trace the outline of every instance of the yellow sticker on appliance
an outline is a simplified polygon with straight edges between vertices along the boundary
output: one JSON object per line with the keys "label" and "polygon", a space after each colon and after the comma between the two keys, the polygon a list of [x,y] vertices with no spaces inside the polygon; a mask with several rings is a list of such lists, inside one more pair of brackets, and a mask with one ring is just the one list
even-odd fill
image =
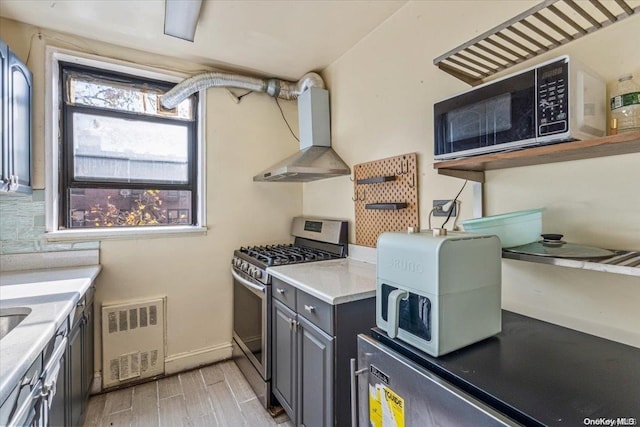
{"label": "yellow sticker on appliance", "polygon": [[371,427],[404,427],[404,399],[388,387],[378,383],[375,386],[369,385],[369,409],[370,423]]}

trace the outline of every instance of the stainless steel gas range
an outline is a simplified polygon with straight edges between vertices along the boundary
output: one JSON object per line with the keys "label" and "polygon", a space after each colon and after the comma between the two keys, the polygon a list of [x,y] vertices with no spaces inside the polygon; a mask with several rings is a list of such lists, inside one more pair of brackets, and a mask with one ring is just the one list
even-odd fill
{"label": "stainless steel gas range", "polygon": [[291,233],[294,238],[294,243],[260,246],[242,247],[234,252],[231,271],[233,278],[234,301],[233,328],[233,357],[236,363],[265,407],[269,408],[277,404],[271,390],[271,279],[267,267],[289,264],[328,260],[347,257],[348,244],[348,223],[344,221],[297,217],[293,219]]}

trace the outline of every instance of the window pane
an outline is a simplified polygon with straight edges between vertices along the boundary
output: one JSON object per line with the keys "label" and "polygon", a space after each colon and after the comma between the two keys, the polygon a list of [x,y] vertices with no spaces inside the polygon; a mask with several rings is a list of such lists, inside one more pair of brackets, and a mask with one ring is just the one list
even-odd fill
{"label": "window pane", "polygon": [[126,227],[137,226],[154,226],[188,224],[192,224],[191,191],[183,191],[153,190],[106,189],[91,188],[80,191],[72,188],[70,198],[70,224],[72,228]]}
{"label": "window pane", "polygon": [[129,82],[125,83],[105,77],[100,77],[73,71],[67,71],[65,75],[67,86],[67,103],[73,105],[83,105],[157,116],[168,116],[181,119],[194,120],[194,97],[189,97],[172,110],[166,110],[160,103],[161,96],[168,90],[148,84],[136,84]]}
{"label": "window pane", "polygon": [[101,181],[137,182],[187,183],[189,178],[188,159],[188,127],[167,123],[148,122],[80,113],[73,113],[74,178],[78,180]]}

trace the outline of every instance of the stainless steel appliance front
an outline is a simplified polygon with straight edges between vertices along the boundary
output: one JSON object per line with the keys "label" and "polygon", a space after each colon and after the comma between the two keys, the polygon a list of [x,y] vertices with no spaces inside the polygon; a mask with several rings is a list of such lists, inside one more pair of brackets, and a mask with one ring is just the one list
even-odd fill
{"label": "stainless steel appliance front", "polygon": [[233,303],[234,307],[233,316],[233,356],[242,372],[249,381],[257,395],[265,407],[271,406],[271,393],[269,383],[271,378],[270,347],[271,340],[269,336],[271,329],[271,286],[263,284],[241,272],[237,272],[232,269],[234,298]]}
{"label": "stainless steel appliance front", "polygon": [[352,360],[352,400],[357,401],[357,405],[352,405],[352,426],[368,427],[372,425],[441,426],[461,427],[472,426],[517,426],[515,422],[479,400],[372,338],[361,334],[358,338],[358,361]]}

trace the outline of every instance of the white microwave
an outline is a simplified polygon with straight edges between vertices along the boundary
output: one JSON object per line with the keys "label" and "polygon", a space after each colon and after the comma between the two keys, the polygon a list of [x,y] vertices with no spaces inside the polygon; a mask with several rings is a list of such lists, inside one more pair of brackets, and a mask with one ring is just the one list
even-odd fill
{"label": "white microwave", "polygon": [[603,79],[583,65],[568,56],[562,56],[514,74],[483,84],[434,104],[434,159],[440,160],[472,156],[493,152],[505,151],[530,146],[605,136],[606,126],[606,85]]}

